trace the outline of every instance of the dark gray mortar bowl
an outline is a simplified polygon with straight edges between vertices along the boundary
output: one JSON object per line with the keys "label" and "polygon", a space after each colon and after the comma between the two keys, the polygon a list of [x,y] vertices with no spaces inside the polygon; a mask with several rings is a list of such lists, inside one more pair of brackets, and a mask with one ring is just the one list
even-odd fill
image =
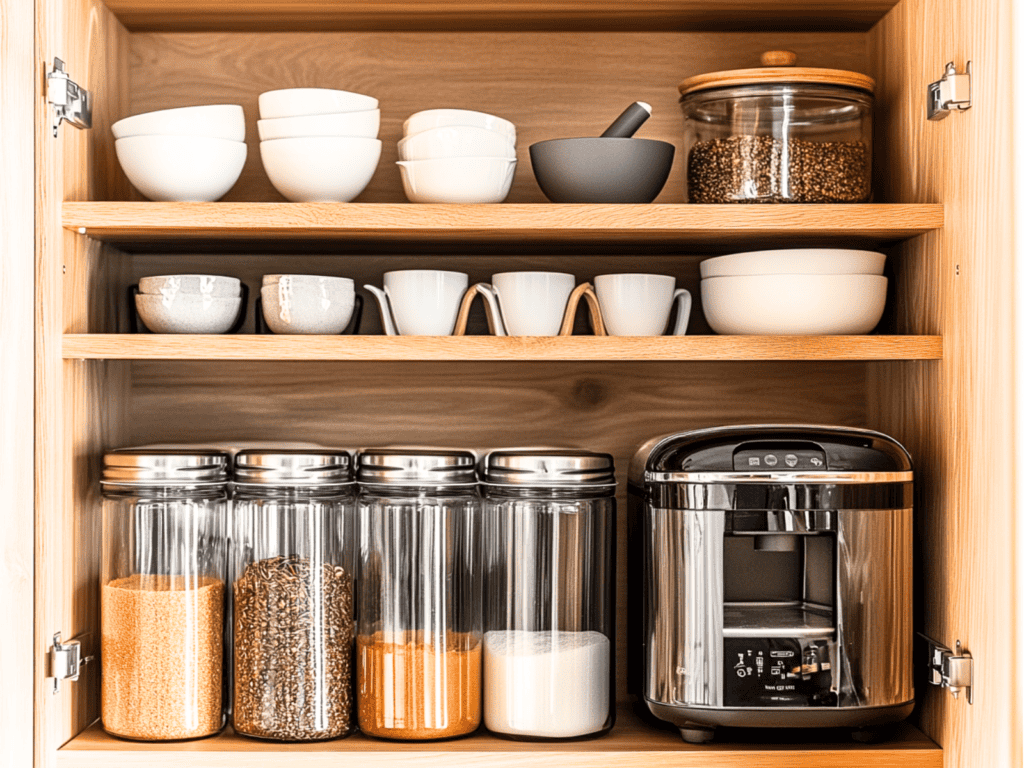
{"label": "dark gray mortar bowl", "polygon": [[667,181],[675,153],[675,146],[665,141],[635,138],[572,138],[543,141],[529,146],[535,176],[544,194],[554,203],[650,203],[658,196]]}

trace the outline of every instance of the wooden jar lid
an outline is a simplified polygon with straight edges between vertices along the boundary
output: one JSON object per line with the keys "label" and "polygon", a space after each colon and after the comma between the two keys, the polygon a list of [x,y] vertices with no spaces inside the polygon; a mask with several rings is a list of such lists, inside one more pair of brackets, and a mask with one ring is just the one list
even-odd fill
{"label": "wooden jar lid", "polygon": [[853,88],[873,94],[875,81],[866,75],[850,71],[830,69],[795,67],[796,55],[789,51],[767,51],[760,57],[763,67],[708,73],[687,78],[678,87],[682,95],[710,89],[735,86],[780,83],[821,84]]}

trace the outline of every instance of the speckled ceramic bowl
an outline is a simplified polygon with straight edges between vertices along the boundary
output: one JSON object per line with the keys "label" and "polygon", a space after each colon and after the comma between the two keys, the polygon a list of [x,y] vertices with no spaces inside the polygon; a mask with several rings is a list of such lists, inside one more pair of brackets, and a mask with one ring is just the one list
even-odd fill
{"label": "speckled ceramic bowl", "polygon": [[348,278],[282,275],[278,283],[264,286],[261,290],[263,316],[270,330],[277,334],[332,335],[340,334],[348,325],[352,318],[355,299],[354,282]]}
{"label": "speckled ceramic bowl", "polygon": [[139,280],[139,289],[141,293],[152,295],[171,295],[180,294],[208,295],[219,298],[238,298],[241,294],[241,281],[237,278],[226,276],[191,274],[164,275],[144,277]]}
{"label": "speckled ceramic bowl", "polygon": [[172,334],[223,334],[230,330],[236,321],[242,306],[242,298],[221,298],[199,295],[179,293],[172,297],[157,295],[138,294],[135,298],[138,313],[145,326],[153,333]]}

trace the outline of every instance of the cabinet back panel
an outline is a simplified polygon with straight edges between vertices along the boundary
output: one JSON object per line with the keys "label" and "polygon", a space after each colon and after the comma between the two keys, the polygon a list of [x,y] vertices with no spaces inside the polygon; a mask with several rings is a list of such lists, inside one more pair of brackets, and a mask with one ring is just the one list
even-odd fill
{"label": "cabinet back panel", "polygon": [[[130,443],[191,442],[303,441],[353,448],[391,443],[486,448],[538,445],[572,445],[612,453],[619,481],[618,659],[625,660],[625,609],[627,600],[638,598],[625,592],[625,522],[626,468],[636,448],[648,438],[669,432],[728,424],[784,422],[866,426],[864,394],[866,363],[534,363],[527,365],[488,363],[265,363],[139,362],[131,363],[133,384],[128,417]],[[625,696],[625,663],[619,663],[618,697]]]}
{"label": "cabinet back panel", "polygon": [[[381,101],[383,150],[378,170],[359,202],[405,202],[397,165],[397,145],[405,118],[418,110],[441,107],[469,108],[501,115],[518,125],[518,166],[509,202],[545,202],[533,176],[528,149],[533,142],[560,137],[598,136],[629,103],[640,99],[653,105],[653,115],[637,136],[680,143],[683,128],[677,86],[687,76],[724,69],[758,66],[761,51],[784,48],[796,51],[802,64],[862,71],[866,68],[864,33],[479,33],[366,33],[138,33],[131,36],[130,114],[196,104],[241,103],[246,111],[249,154],[240,180],[224,199],[230,201],[281,201],[262,168],[257,135],[257,94],[268,90],[300,86],[338,88],[377,96]],[[679,154],[659,202],[681,202],[685,199],[685,161]]]}

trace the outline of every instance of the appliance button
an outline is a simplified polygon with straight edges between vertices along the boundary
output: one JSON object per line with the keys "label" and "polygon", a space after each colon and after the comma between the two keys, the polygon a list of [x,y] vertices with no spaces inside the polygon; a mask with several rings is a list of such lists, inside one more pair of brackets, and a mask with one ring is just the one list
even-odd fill
{"label": "appliance button", "polygon": [[799,460],[797,456],[793,454],[788,454],[785,458],[785,462],[789,467],[793,467],[797,466]]}
{"label": "appliance button", "polygon": [[772,454],[766,455],[764,460],[766,465],[773,467],[778,464],[778,458]]}
{"label": "appliance button", "polygon": [[748,462],[750,466],[760,466],[760,457],[749,457]]}

